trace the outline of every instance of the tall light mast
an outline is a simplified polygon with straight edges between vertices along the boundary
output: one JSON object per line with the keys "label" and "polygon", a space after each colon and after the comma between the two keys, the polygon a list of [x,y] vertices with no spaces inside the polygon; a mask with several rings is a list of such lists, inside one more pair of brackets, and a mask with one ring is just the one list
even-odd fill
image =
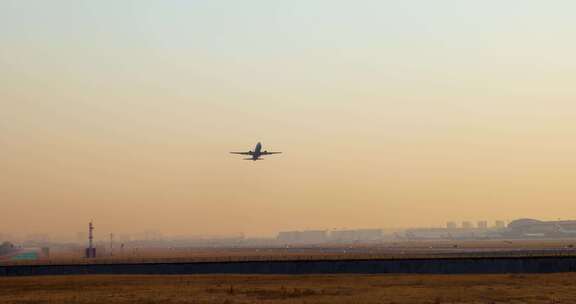
{"label": "tall light mast", "polygon": [[96,251],[93,245],[93,235],[94,227],[92,222],[90,222],[89,225],[89,245],[87,249],[86,248],[85,257],[88,258],[96,258]]}

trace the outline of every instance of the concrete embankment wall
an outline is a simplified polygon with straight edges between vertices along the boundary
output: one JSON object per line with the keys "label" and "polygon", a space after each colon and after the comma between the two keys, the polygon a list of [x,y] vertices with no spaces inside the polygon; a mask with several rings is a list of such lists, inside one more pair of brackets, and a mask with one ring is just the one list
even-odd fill
{"label": "concrete embankment wall", "polygon": [[576,257],[523,257],[521,258],[458,258],[402,259],[358,260],[320,260],[298,261],[258,261],[224,262],[172,263],[120,264],[43,265],[0,266],[0,276],[66,275],[93,274],[336,274],[340,273],[375,274],[395,273],[400,274],[477,274],[500,273],[541,273],[572,272],[576,271]]}

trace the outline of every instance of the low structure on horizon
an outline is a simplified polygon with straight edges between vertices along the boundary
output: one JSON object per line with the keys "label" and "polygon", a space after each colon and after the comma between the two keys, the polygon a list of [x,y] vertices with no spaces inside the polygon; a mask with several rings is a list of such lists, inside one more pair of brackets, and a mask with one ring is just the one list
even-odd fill
{"label": "low structure on horizon", "polygon": [[490,239],[515,238],[519,239],[536,238],[576,238],[576,220],[541,221],[534,219],[525,218],[512,221],[507,225],[502,221],[496,221],[493,226],[489,227],[487,221],[479,221],[477,226],[473,227],[470,222],[464,222],[460,228],[452,222],[447,223],[446,228],[421,228],[407,229],[399,238],[420,240],[431,239]]}
{"label": "low structure on horizon", "polygon": [[277,237],[277,240],[283,243],[290,244],[315,244],[324,243],[328,240],[327,232],[322,230],[309,230],[305,231],[290,231],[280,232]]}
{"label": "low structure on horizon", "polygon": [[503,232],[504,237],[524,238],[576,238],[576,220],[541,221],[534,219],[525,218],[511,221],[505,230]]}
{"label": "low structure on horizon", "polygon": [[276,240],[284,244],[319,244],[331,242],[338,243],[363,242],[368,242],[379,241],[383,239],[384,234],[382,229],[350,229],[348,230],[334,230],[329,232],[326,230],[289,231],[279,232]]}

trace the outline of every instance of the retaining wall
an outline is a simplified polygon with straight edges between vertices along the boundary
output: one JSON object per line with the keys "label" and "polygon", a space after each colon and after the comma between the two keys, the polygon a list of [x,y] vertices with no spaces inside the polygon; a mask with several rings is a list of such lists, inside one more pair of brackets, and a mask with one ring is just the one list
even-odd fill
{"label": "retaining wall", "polygon": [[34,265],[0,266],[0,276],[66,275],[97,274],[337,274],[341,273],[374,274],[394,273],[399,274],[477,274],[500,273],[541,273],[572,272],[576,271],[576,257],[501,257],[497,258],[445,258],[409,259],[331,260],[284,261],[255,261],[221,262],[173,263],[115,264],[45,265]]}

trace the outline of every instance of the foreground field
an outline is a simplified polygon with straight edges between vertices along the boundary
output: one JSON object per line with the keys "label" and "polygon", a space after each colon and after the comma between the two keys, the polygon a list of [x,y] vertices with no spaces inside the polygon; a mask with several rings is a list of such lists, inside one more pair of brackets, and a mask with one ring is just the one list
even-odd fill
{"label": "foreground field", "polygon": [[309,304],[322,303],[573,303],[576,298],[576,274],[550,274],[548,275],[449,275],[372,275],[272,276],[243,275],[177,276],[77,276],[0,278],[0,303],[170,303],[217,303],[221,304],[248,303],[305,303]]}

